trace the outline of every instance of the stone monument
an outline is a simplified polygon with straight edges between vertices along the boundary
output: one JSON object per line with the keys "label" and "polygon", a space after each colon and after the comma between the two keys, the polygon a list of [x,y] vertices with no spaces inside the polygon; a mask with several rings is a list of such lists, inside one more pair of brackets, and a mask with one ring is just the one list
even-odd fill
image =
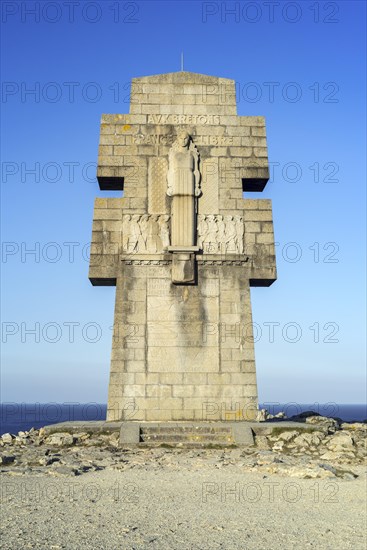
{"label": "stone monument", "polygon": [[269,178],[264,117],[237,115],[234,80],[186,72],[179,72],[132,79],[130,114],[102,115],[97,175],[101,190],[123,191],[123,198],[97,198],[95,202],[89,276],[93,285],[116,285],[116,295],[107,420],[160,421],[223,421],[254,420],[257,408],[257,393],[250,293],[250,286],[269,286],[276,280],[276,274],[271,201],[246,198],[246,193],[263,190]]}

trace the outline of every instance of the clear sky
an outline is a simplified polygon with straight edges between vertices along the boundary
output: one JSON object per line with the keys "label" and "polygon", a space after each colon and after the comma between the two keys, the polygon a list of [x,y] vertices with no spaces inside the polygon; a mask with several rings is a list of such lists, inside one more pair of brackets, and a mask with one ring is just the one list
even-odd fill
{"label": "clear sky", "polygon": [[238,114],[266,116],[269,158],[274,174],[261,196],[272,199],[277,247],[278,280],[269,288],[252,288],[253,315],[255,324],[257,369],[260,401],[314,403],[359,403],[365,401],[365,213],[365,2],[264,2],[122,2],[106,0],[102,2],[2,2],[2,161],[2,354],[2,400],[20,402],[106,402],[109,372],[115,288],[92,287],[88,279],[88,252],[95,196],[112,196],[99,190],[95,177],[101,113],[128,113],[130,78],[180,70],[180,54],[184,50],[185,70],[236,79],[238,91]]}

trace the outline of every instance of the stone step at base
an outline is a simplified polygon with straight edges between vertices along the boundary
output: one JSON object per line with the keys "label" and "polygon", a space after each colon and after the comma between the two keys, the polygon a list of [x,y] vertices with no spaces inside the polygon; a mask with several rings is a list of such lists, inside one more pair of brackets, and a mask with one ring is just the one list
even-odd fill
{"label": "stone step at base", "polygon": [[173,441],[168,440],[164,442],[162,441],[156,441],[140,442],[138,447],[153,448],[160,448],[158,447],[166,448],[187,449],[222,448],[235,447],[237,446],[235,442],[230,443],[228,442],[208,441],[202,442],[187,441],[183,442]]}
{"label": "stone step at base", "polygon": [[201,433],[200,435],[196,434],[188,433],[181,434],[175,433],[168,434],[162,433],[151,435],[141,433],[140,438],[141,442],[166,442],[185,443],[194,442],[203,443],[207,442],[209,443],[234,444],[234,439],[232,434],[215,434]]}
{"label": "stone step at base", "polygon": [[192,433],[201,434],[231,434],[232,430],[230,426],[198,426],[179,426],[164,426],[141,427],[141,433],[149,435],[158,434],[174,434],[178,433],[183,434],[194,434]]}
{"label": "stone step at base", "polygon": [[245,423],[191,423],[187,422],[177,423],[169,423],[129,422],[122,422],[120,434],[120,445],[131,444],[135,444],[147,446],[156,446],[205,447],[222,447],[234,445],[249,446],[254,444],[253,432],[250,426]]}
{"label": "stone step at base", "polygon": [[160,444],[172,446],[195,446],[200,447],[213,445],[226,446],[235,444],[231,427],[219,425],[218,426],[200,425],[162,425],[158,426],[142,426],[140,429],[140,443],[147,445],[152,444],[156,446]]}
{"label": "stone step at base", "polygon": [[200,428],[171,428],[155,427],[149,428],[144,427],[140,428],[140,435],[151,436],[163,436],[180,435],[189,437],[194,436],[214,436],[223,437],[232,435],[232,429],[229,427],[208,428],[204,427]]}

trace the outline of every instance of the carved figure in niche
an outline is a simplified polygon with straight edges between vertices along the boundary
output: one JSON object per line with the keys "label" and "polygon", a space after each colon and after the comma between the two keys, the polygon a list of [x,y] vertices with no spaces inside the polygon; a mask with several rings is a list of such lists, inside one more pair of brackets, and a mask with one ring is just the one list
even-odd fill
{"label": "carved figure in niche", "polygon": [[233,220],[233,216],[229,215],[225,217],[226,231],[226,252],[232,253],[236,253],[236,241],[235,243],[236,235],[236,231],[235,224]]}
{"label": "carved figure in niche", "polygon": [[217,227],[216,220],[214,215],[208,215],[207,218],[208,230],[206,238],[205,247],[205,251],[208,253],[213,254],[217,253],[218,249],[217,236]]}
{"label": "carved figure in niche", "polygon": [[170,237],[169,220],[169,216],[167,215],[160,215],[162,216],[158,216],[158,221],[160,230],[160,234],[163,250],[167,249],[170,245]]}
{"label": "carved figure in niche", "polygon": [[146,246],[147,251],[151,253],[155,253],[162,248],[161,244],[161,240],[159,234],[158,216],[154,215],[150,215],[148,222],[148,233],[147,237]]}
{"label": "carved figure in niche", "polygon": [[122,223],[122,249],[124,253],[128,252],[128,248],[130,232],[130,224],[131,216],[132,215],[128,214],[123,216]]}
{"label": "carved figure in niche", "polygon": [[199,154],[189,135],[186,131],[180,131],[169,152],[169,166],[167,176],[167,195],[172,197],[171,210],[171,244],[174,246],[195,246],[196,210],[196,199],[200,194],[200,182],[201,176],[199,168]]}
{"label": "carved figure in niche", "polygon": [[128,252],[130,253],[137,252],[139,244],[138,244],[141,239],[141,234],[139,222],[140,216],[136,214],[135,214],[131,216],[130,228],[129,232],[128,245]]}
{"label": "carved figure in niche", "polygon": [[217,218],[218,236],[218,248],[220,253],[225,253],[226,251],[226,226],[222,216],[218,214]]}
{"label": "carved figure in niche", "polygon": [[244,230],[243,217],[239,216],[234,216],[228,215],[224,217],[221,215],[200,215],[198,221],[198,244],[203,251],[210,254],[223,253],[231,253],[244,254]]}
{"label": "carved figure in niche", "polygon": [[123,253],[136,253],[141,254],[148,253],[152,254],[161,253],[163,248],[166,249],[170,244],[170,215],[152,215],[146,214],[140,215],[136,214],[132,215],[128,214],[123,216],[122,222],[123,232]]}
{"label": "carved figure in niche", "polygon": [[144,253],[147,249],[147,241],[149,230],[149,215],[147,214],[143,214],[140,218],[140,234],[138,247],[139,253]]}
{"label": "carved figure in niche", "polygon": [[236,242],[236,247],[237,251],[239,254],[243,254],[244,250],[244,227],[243,218],[239,216],[235,219]]}
{"label": "carved figure in niche", "polygon": [[204,242],[206,242],[208,230],[208,224],[204,215],[203,215],[199,217],[198,228],[198,239],[197,243],[200,249],[204,250]]}

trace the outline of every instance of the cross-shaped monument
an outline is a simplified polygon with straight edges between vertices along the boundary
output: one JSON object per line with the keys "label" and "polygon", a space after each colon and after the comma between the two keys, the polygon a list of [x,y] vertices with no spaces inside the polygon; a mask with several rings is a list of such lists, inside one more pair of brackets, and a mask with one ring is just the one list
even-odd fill
{"label": "cross-shaped monument", "polygon": [[252,420],[256,415],[257,393],[250,295],[250,286],[270,286],[276,278],[271,201],[246,198],[246,192],[263,191],[269,177],[264,117],[237,116],[235,85],[233,80],[186,72],[179,72],[132,79],[130,114],[102,115],[97,177],[101,190],[123,190],[123,198],[97,198],[95,203],[89,276],[93,285],[116,285],[116,297],[107,420],[159,421]]}

